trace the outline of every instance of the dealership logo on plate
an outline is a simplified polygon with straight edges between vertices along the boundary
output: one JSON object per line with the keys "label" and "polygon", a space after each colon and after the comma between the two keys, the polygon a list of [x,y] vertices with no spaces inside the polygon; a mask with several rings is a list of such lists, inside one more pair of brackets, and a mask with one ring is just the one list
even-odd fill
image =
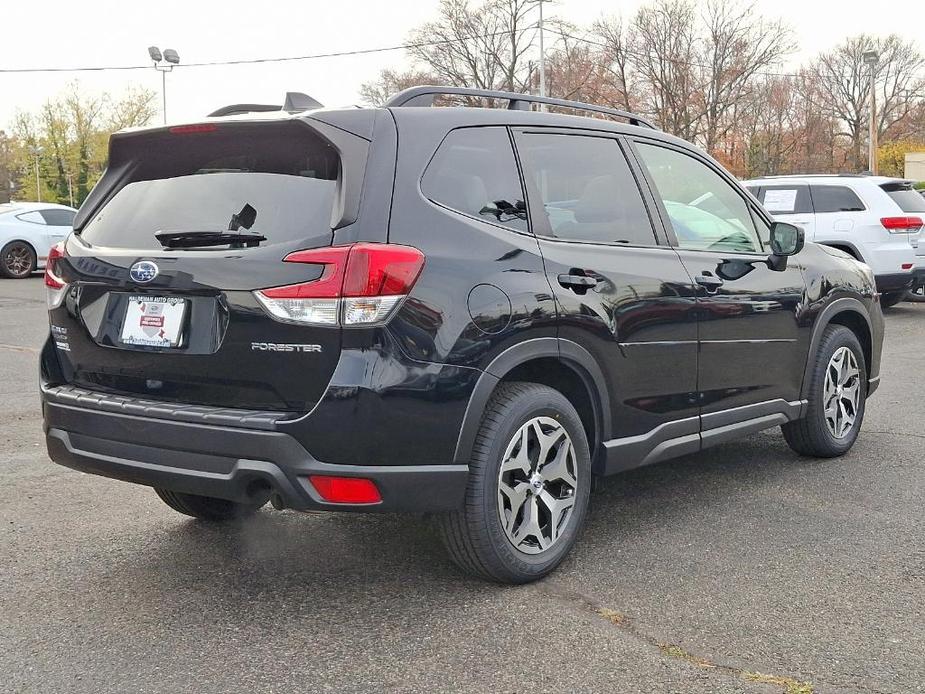
{"label": "dealership logo on plate", "polygon": [[157,277],[159,273],[159,269],[157,265],[150,261],[139,261],[132,265],[129,272],[131,279],[139,283],[146,283],[151,281]]}

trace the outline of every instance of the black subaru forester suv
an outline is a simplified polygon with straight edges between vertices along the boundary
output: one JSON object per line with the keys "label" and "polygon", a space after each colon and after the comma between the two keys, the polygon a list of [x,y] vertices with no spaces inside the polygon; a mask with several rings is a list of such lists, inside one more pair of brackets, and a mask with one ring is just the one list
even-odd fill
{"label": "black subaru forester suv", "polygon": [[[120,131],[111,139],[108,169],[75,218],[74,233],[50,255],[46,275],[51,331],[41,356],[41,387],[49,456],[63,466],[154,487],[163,501],[181,513],[211,521],[238,519],[266,505],[297,510],[433,512],[453,560],[470,572],[500,582],[527,582],[551,572],[573,546],[587,515],[592,479],[678,456],[778,425],[792,448],[801,455],[829,457],[847,453],[858,436],[867,397],[878,387],[883,321],[871,270],[837,250],[803,242],[802,230],[773,220],[727,172],[704,153],[630,113],[584,104],[499,92],[417,86],[394,97],[384,108],[304,111],[256,106],[229,107],[196,124]],[[437,97],[508,108],[429,108]],[[593,118],[562,114],[565,108],[597,115]],[[559,113],[531,110],[539,102]]]}

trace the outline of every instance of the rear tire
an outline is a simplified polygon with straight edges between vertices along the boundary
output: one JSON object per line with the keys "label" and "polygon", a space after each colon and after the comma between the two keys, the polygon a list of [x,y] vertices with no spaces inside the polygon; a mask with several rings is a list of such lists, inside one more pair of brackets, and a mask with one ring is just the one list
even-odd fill
{"label": "rear tire", "polygon": [[825,329],[817,351],[815,363],[811,374],[806,417],[781,426],[786,443],[797,453],[804,456],[827,458],[841,456],[850,450],[858,436],[863,420],[867,390],[867,374],[863,351],[855,334],[849,328],[839,325],[829,325]]}
{"label": "rear tire", "polygon": [[464,509],[439,516],[437,522],[445,545],[453,561],[467,573],[498,583],[520,584],[536,580],[552,572],[576,543],[588,509],[591,484],[590,452],[582,422],[575,408],[561,393],[544,385],[529,383],[506,383],[499,386],[486,407],[470,461]]}
{"label": "rear tire", "polygon": [[29,277],[36,268],[37,262],[36,253],[30,244],[24,241],[15,240],[5,244],[0,252],[0,275],[6,278],[15,279],[21,279]]}
{"label": "rear tire", "polygon": [[907,290],[897,292],[890,292],[882,294],[880,302],[882,308],[888,308],[892,307],[906,299],[907,294]]}
{"label": "rear tire", "polygon": [[203,520],[220,522],[243,518],[254,514],[262,505],[244,504],[223,499],[183,493],[159,488],[155,488],[155,491],[162,501],[177,512]]}

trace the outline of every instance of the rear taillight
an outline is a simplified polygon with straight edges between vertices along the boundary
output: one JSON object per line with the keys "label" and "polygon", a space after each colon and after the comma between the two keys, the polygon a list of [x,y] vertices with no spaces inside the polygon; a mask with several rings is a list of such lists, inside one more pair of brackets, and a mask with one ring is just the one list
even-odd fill
{"label": "rear taillight", "polygon": [[270,314],[280,320],[302,324],[358,326],[378,324],[388,319],[394,309],[411,290],[424,265],[424,254],[416,248],[389,244],[358,243],[351,245],[299,251],[289,254],[283,261],[323,265],[324,269],[318,279],[309,282],[254,291],[255,296]]}
{"label": "rear taillight", "polygon": [[915,233],[923,226],[923,222],[922,218],[915,216],[897,216],[893,217],[885,217],[880,220],[883,227],[892,233]]}
{"label": "rear taillight", "polygon": [[63,300],[67,287],[65,280],[60,276],[58,267],[59,261],[65,257],[64,242],[62,241],[52,247],[50,250],[46,260],[44,278],[44,283],[46,287],[46,298],[49,309],[57,308]]}

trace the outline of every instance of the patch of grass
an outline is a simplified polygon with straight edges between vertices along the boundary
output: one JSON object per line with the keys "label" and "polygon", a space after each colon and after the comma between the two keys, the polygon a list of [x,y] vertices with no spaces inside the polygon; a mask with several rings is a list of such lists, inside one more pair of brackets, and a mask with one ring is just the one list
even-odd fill
{"label": "patch of grass", "polygon": [[689,652],[677,645],[660,643],[658,646],[662,653],[667,656],[683,659],[701,668],[716,668],[717,665],[706,659],[695,655]]}
{"label": "patch of grass", "polygon": [[755,672],[743,672],[742,675],[745,680],[752,682],[776,685],[784,689],[785,694],[813,694],[814,690],[811,683],[798,681],[793,678],[766,674]]}
{"label": "patch of grass", "polygon": [[597,614],[607,619],[612,623],[616,625],[623,625],[627,619],[623,614],[607,608],[600,608],[596,610]]}

